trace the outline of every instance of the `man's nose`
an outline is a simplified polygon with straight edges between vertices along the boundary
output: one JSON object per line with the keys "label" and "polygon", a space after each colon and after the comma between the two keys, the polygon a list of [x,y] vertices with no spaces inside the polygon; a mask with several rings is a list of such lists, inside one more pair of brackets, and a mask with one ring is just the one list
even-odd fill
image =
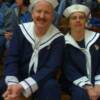
{"label": "man's nose", "polygon": [[45,13],[43,12],[41,12],[40,17],[40,18],[44,18],[45,17]]}

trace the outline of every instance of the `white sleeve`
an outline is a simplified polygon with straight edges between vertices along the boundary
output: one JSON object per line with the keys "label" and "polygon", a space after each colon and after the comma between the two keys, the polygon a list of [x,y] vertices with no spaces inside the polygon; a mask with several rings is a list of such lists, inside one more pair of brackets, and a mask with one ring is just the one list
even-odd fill
{"label": "white sleeve", "polygon": [[15,84],[19,83],[19,82],[16,76],[6,76],[5,81],[6,84],[9,85]]}
{"label": "white sleeve", "polygon": [[24,88],[23,94],[25,97],[29,97],[30,95],[38,90],[38,86],[37,83],[33,78],[29,77],[27,78],[23,81],[22,80],[19,84]]}
{"label": "white sleeve", "polygon": [[73,84],[78,85],[76,86],[82,87],[87,84],[90,85],[91,85],[91,83],[87,77],[85,76],[82,77],[74,81],[73,80]]}
{"label": "white sleeve", "polygon": [[95,78],[95,85],[100,85],[100,75],[96,75]]}

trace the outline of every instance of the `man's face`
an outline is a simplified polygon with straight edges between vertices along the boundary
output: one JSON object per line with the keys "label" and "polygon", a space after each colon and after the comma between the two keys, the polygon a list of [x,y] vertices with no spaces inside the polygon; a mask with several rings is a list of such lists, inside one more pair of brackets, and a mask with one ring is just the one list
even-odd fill
{"label": "man's face", "polygon": [[48,3],[44,1],[40,1],[42,2],[38,2],[34,7],[32,13],[32,17],[34,21],[34,22],[36,25],[36,27],[41,28],[46,28],[52,23],[53,17],[53,7]]}

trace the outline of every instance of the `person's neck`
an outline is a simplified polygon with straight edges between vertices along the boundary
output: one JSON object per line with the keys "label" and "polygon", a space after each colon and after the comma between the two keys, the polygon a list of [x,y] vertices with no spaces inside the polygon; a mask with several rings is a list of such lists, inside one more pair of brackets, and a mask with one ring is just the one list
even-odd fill
{"label": "person's neck", "polygon": [[39,28],[35,28],[36,36],[39,38],[43,37],[46,33],[48,29]]}
{"label": "person's neck", "polygon": [[71,34],[73,38],[77,41],[82,41],[84,38],[85,32],[83,31],[71,31]]}

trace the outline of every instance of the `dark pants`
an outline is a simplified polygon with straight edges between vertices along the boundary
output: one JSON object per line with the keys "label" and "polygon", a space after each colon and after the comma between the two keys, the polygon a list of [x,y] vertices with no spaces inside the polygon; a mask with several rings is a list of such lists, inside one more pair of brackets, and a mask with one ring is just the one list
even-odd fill
{"label": "dark pants", "polygon": [[4,92],[6,89],[6,85],[4,81],[4,79],[0,79],[0,100],[3,100],[2,96]]}
{"label": "dark pants", "polygon": [[4,52],[5,48],[6,40],[4,36],[0,35],[0,60]]}
{"label": "dark pants", "polygon": [[74,86],[74,85],[70,88],[69,92],[70,90],[71,96],[71,100],[90,100],[88,95],[85,89],[81,88],[77,86]]}
{"label": "dark pants", "polygon": [[[58,83],[54,80],[48,80],[50,81],[46,82],[42,88],[40,87],[35,96],[36,98],[36,100],[61,100],[60,93],[60,88]],[[35,98],[31,99],[34,100],[34,99]]]}
{"label": "dark pants", "polygon": [[[81,88],[77,86],[73,85],[70,89],[71,96],[71,100],[90,100],[90,99],[85,89]],[[100,100],[100,98],[98,99],[99,100]]]}

